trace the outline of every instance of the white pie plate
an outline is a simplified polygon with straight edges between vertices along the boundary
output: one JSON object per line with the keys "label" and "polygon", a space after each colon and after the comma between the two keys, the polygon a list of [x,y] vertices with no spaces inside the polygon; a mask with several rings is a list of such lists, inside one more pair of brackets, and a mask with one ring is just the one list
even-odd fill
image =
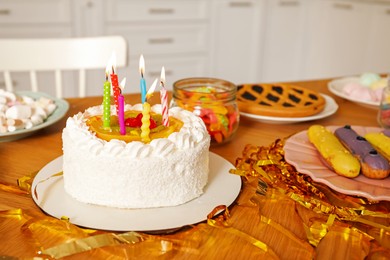
{"label": "white pie plate", "polygon": [[338,106],[337,104],[332,97],[329,96],[324,94],[320,94],[326,99],[326,104],[323,110],[319,113],[315,115],[304,117],[280,117],[264,116],[248,113],[240,112],[241,116],[249,118],[253,120],[265,123],[280,124],[296,123],[300,122],[311,121],[321,119],[329,116],[333,114],[338,110]]}

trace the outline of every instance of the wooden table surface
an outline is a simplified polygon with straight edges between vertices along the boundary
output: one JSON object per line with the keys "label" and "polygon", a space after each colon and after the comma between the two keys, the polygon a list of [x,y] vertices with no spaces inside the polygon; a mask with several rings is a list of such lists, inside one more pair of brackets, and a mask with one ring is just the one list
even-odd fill
{"label": "wooden table surface", "polygon": [[[331,116],[314,121],[286,124],[274,124],[259,122],[241,117],[239,129],[233,140],[226,144],[209,148],[213,152],[218,154],[234,164],[236,159],[240,156],[246,144],[251,144],[259,146],[267,146],[279,138],[283,138],[306,129],[314,123],[325,125],[345,125],[378,126],[376,118],[376,110],[364,107],[331,94],[326,87],[329,80],[317,80],[293,83],[298,85],[316,90],[333,97],[339,106],[338,111]],[[16,179],[38,171],[48,163],[62,154],[62,143],[61,134],[67,118],[91,106],[101,104],[102,97],[89,97],[87,98],[71,98],[66,100],[70,103],[70,108],[65,117],[57,123],[40,131],[32,136],[16,141],[0,143],[0,183],[16,185]],[[31,243],[22,232],[13,230],[12,233],[7,227],[9,219],[0,218],[0,255],[19,257],[30,257],[35,254],[27,249],[33,248],[20,245]],[[169,256],[178,258],[227,259],[235,257],[243,259],[256,255],[257,248],[253,246],[248,248],[238,245],[230,244],[231,250],[223,249],[217,245],[206,247],[196,253],[185,251],[176,250],[176,254]],[[15,209],[20,209],[38,214],[42,214],[40,210],[30,196],[18,195],[0,188],[0,211],[5,211]],[[247,227],[256,226],[256,219],[249,214],[251,207],[233,205],[231,209],[232,219],[240,219],[243,227],[235,226],[242,231]],[[287,255],[282,252],[288,250],[283,243],[279,244],[277,240],[272,243],[268,244],[280,259],[297,258],[293,251]],[[132,104],[139,101],[139,94],[130,94],[125,96],[126,102]],[[239,200],[243,201],[250,186],[244,181],[242,192],[239,196]],[[92,254],[85,253],[83,257],[90,256],[97,258],[102,253],[95,250]],[[185,231],[180,230],[174,235],[185,241]],[[353,256],[352,252],[344,252],[344,257]],[[216,233],[216,239],[224,235]],[[147,256],[144,250],[142,255]],[[211,241],[206,243],[217,243]],[[255,236],[253,232],[250,236]],[[43,243],[40,239],[39,243]]]}

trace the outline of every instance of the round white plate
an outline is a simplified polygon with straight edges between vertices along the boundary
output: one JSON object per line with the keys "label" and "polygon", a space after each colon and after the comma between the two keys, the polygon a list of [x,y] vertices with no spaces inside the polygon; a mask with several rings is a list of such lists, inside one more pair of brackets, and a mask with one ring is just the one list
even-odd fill
{"label": "round white plate", "polygon": [[329,116],[333,114],[337,111],[338,107],[337,103],[335,102],[333,98],[327,95],[323,94],[321,94],[325,99],[326,100],[326,104],[323,110],[319,113],[315,115],[304,117],[280,117],[264,116],[247,113],[241,112],[240,113],[241,116],[249,118],[260,122],[278,124],[296,123],[299,122],[310,121],[324,118]]}
{"label": "round white plate", "polygon": [[39,99],[40,97],[44,97],[49,98],[53,100],[57,106],[53,113],[41,124],[35,126],[29,129],[22,129],[11,132],[4,133],[4,134],[0,133],[0,142],[6,142],[20,139],[28,136],[43,128],[47,127],[55,123],[64,117],[69,108],[68,102],[62,99],[54,98],[49,95],[45,93],[39,92],[24,91],[20,91],[15,93],[19,96],[26,96],[30,97],[34,99]]}
{"label": "round white plate", "polygon": [[[143,209],[124,209],[114,208],[82,203],[74,199],[67,194],[64,189],[62,176],[49,178],[54,174],[62,171],[62,156],[57,158],[49,163],[38,172],[32,184],[32,191],[36,190],[38,195],[38,199],[33,195],[34,202],[45,212],[57,218],[64,216],[69,217],[71,223],[84,227],[95,229],[115,231],[152,231],[167,230],[201,222],[207,219],[207,215],[218,205],[231,205],[237,197],[241,188],[241,180],[240,176],[228,173],[230,169],[235,168],[232,164],[218,155],[210,153],[210,169],[209,180],[205,190],[204,194],[197,198],[184,204],[172,207],[167,207]],[[40,183],[39,182],[48,178],[49,179]]]}
{"label": "round white plate", "polygon": [[344,93],[343,92],[343,88],[349,83],[359,83],[360,80],[359,77],[344,77],[346,78],[342,78],[334,80],[333,80],[328,83],[328,87],[329,91],[336,95],[340,97],[356,103],[362,106],[367,107],[373,109],[377,109],[379,105],[379,102],[375,101],[370,101],[360,100],[356,98],[349,96]]}
{"label": "round white plate", "polygon": [[[308,175],[316,182],[322,183],[335,190],[344,194],[361,196],[373,200],[386,200],[390,201],[390,177],[380,180],[372,179],[368,178],[361,174],[355,178],[347,178],[337,174],[326,166],[322,161],[319,154],[314,146],[309,141],[307,135],[307,131],[305,130],[294,135],[287,140],[284,147],[286,161],[291,164],[300,172]],[[383,130],[383,128],[373,127],[351,126],[358,134],[363,136],[367,133],[372,132],[379,132]],[[330,126],[326,128],[332,131],[341,126]]]}

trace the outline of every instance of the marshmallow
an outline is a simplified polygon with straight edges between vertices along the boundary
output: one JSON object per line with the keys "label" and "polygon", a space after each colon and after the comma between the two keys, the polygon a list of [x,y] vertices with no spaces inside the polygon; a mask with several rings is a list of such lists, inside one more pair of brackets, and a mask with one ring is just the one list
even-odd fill
{"label": "marshmallow", "polygon": [[368,87],[373,83],[380,80],[381,79],[380,75],[379,75],[375,73],[364,73],[360,76],[359,80],[360,84],[364,85],[364,86]]}
{"label": "marshmallow", "polygon": [[22,120],[22,121],[24,125],[24,128],[27,129],[29,129],[33,127],[34,125],[30,119],[26,119]]}
{"label": "marshmallow", "polygon": [[30,117],[31,115],[31,107],[27,105],[14,105],[7,109],[6,113],[6,117],[8,118],[17,119],[26,119]]}
{"label": "marshmallow", "polygon": [[16,95],[14,93],[5,91],[6,90],[0,89],[0,96],[5,97],[10,103],[10,101],[12,102],[16,101]]}
{"label": "marshmallow", "polygon": [[34,103],[36,101],[32,98],[27,96],[23,96],[22,99],[25,104],[29,104],[29,105]]}
{"label": "marshmallow", "polygon": [[57,106],[53,103],[49,104],[48,104],[46,108],[46,111],[48,115],[52,114],[56,108]]}
{"label": "marshmallow", "polygon": [[9,132],[13,132],[19,129],[25,128],[24,127],[24,125],[22,120],[16,119],[7,119],[7,128]]}
{"label": "marshmallow", "polygon": [[34,124],[32,125],[37,125],[43,123],[44,120],[43,117],[37,114],[36,114],[32,116],[31,117],[31,122]]}
{"label": "marshmallow", "polygon": [[45,119],[46,117],[47,119],[48,115],[44,108],[39,106],[35,106],[34,109],[33,113],[31,114],[36,115],[38,115]]}
{"label": "marshmallow", "polygon": [[14,126],[8,126],[7,128],[8,132],[13,132],[17,130],[25,128],[22,126],[24,125],[16,125]]}

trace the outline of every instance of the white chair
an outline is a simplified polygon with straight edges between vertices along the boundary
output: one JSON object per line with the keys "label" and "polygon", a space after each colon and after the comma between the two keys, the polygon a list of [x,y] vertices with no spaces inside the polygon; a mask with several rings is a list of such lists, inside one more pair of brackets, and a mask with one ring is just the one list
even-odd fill
{"label": "white chair", "polygon": [[104,73],[106,68],[113,53],[116,52],[116,67],[125,67],[127,63],[127,44],[125,39],[120,36],[106,36],[102,37],[74,38],[34,39],[0,39],[0,72],[3,73],[6,91],[14,91],[12,76],[12,72],[28,72],[31,85],[30,91],[39,91],[37,76],[37,72],[52,71],[55,75],[56,97],[61,98],[63,94],[62,79],[62,72],[67,71],[78,71],[78,76],[79,88],[78,95],[83,98],[86,94],[86,70],[93,69],[102,69],[102,80],[104,80]]}

